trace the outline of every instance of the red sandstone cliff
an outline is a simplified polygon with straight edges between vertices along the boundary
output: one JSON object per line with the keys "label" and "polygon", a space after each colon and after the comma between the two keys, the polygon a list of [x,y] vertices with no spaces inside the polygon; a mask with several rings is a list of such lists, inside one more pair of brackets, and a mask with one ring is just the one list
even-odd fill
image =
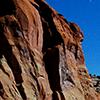
{"label": "red sandstone cliff", "polygon": [[43,0],[0,0],[0,100],[100,100],[98,93],[95,90],[92,83],[89,75],[85,66],[83,52],[82,53],[81,43],[83,39],[83,35],[80,29],[76,24],[66,21],[63,16],[59,14],[53,9],[46,4]]}

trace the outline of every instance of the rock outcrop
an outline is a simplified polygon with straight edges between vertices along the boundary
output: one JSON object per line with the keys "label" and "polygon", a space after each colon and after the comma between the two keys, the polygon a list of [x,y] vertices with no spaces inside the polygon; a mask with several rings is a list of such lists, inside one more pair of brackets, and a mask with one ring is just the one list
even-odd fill
{"label": "rock outcrop", "polygon": [[92,79],[92,81],[96,91],[99,93],[100,93],[100,76],[92,75],[90,75]]}
{"label": "rock outcrop", "polygon": [[62,15],[58,13],[42,0],[0,0],[0,100],[100,100],[98,93],[94,89],[91,79],[85,66],[83,53],[82,50],[81,43],[83,39],[83,35],[79,27],[74,23],[68,22]]}

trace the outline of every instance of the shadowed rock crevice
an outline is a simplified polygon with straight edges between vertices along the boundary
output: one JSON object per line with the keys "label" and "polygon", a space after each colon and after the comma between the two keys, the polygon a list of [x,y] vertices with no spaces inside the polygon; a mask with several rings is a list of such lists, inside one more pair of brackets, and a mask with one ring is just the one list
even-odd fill
{"label": "shadowed rock crevice", "polygon": [[[68,71],[67,67],[65,67],[66,65],[65,61],[66,57],[65,58],[66,53],[63,58],[62,56],[61,58],[60,53],[62,52],[59,52],[59,47],[56,46],[62,45],[61,46],[63,49],[62,53],[63,52],[65,53],[64,41],[63,40],[54,23],[53,20],[52,15],[53,17],[52,10],[48,7],[50,6],[46,6],[45,5],[45,3],[41,4],[40,5],[40,13],[43,26],[44,33],[43,36],[43,46],[44,60],[45,66],[48,76],[50,84],[50,86],[53,92],[53,93],[52,97],[53,95],[54,100],[58,100],[57,97],[58,99],[57,95],[58,96],[56,92],[57,90],[58,92],[59,93],[61,98],[64,98],[61,100],[65,100],[65,98],[62,92],[61,84],[62,84],[63,82],[68,81],[72,86],[74,83],[72,79],[67,71]],[[60,63],[60,59],[62,64],[62,62],[64,62],[62,66]],[[65,68],[65,73],[63,73],[62,69],[63,71]],[[61,68],[61,74],[60,76],[60,71],[59,71]],[[43,9],[43,6],[45,6],[45,7]],[[61,79],[62,79],[62,83],[61,83]]]}
{"label": "shadowed rock crevice", "polygon": [[26,94],[25,96],[24,90],[22,86],[23,80],[21,75],[22,71],[20,66],[14,54],[13,54],[11,45],[9,45],[9,44],[5,35],[4,36],[5,32],[4,34],[4,28],[0,22],[0,30],[1,28],[0,35],[0,48],[1,56],[4,55],[5,59],[6,57],[7,62],[13,73],[16,83],[16,85],[20,93],[24,100],[25,98],[26,100]]}
{"label": "shadowed rock crevice", "polygon": [[41,5],[39,5],[39,10],[40,8],[39,13],[40,13],[43,26],[44,33],[43,38],[43,44],[46,44],[44,45],[43,46],[43,52],[44,50],[44,49],[49,48],[51,48],[59,44],[63,43],[63,40],[60,34],[57,30],[55,25],[53,21],[53,16],[52,11],[49,7],[49,6],[45,4],[47,3],[41,2],[43,3],[37,2]]}
{"label": "shadowed rock crevice", "polygon": [[3,99],[4,98],[3,95],[4,95],[4,91],[2,83],[0,81],[0,95]]}
{"label": "shadowed rock crevice", "polygon": [[9,15],[14,14],[16,9],[15,6],[14,2],[12,1],[14,0],[0,0],[0,16]]}
{"label": "shadowed rock crevice", "polygon": [[60,91],[61,90],[60,83],[59,69],[59,50],[56,48],[52,48],[52,49],[47,51],[44,57],[45,67],[48,74],[49,79],[51,87],[52,90],[55,91]]}
{"label": "shadowed rock crevice", "polygon": [[49,83],[50,81],[50,86],[53,92],[52,96],[53,100],[59,100],[57,93],[58,92],[59,93],[61,98],[64,98],[61,100],[65,100],[65,99],[61,91],[62,91],[60,83],[60,79],[59,68],[59,58],[60,60],[59,55],[59,49],[55,47],[53,48],[47,50],[49,51],[46,51],[46,54],[44,56],[45,67],[48,75]]}
{"label": "shadowed rock crevice", "polygon": [[[52,12],[50,15],[50,12],[51,12],[50,9],[49,10],[48,5],[46,9],[45,7],[42,12],[42,14],[40,11],[41,17],[41,18],[43,26],[44,33],[43,36],[43,46],[44,60],[46,71],[48,75],[49,83],[50,81],[50,86],[53,92],[52,98],[54,99],[52,100],[59,100],[56,91],[58,91],[60,95],[63,99],[64,100],[64,96],[60,94],[62,90],[61,91],[60,81],[59,66],[59,50],[60,49],[56,48],[56,46],[62,44],[60,43],[64,43],[63,42],[61,35],[58,32],[54,24],[52,17]],[[40,5],[40,9],[42,8]],[[49,11],[50,11],[49,13],[48,11]]]}

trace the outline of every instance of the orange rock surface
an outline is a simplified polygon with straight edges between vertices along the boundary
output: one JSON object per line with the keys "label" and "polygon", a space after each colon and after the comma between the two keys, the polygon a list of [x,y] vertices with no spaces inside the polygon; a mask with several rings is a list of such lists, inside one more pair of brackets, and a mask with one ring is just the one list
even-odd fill
{"label": "orange rock surface", "polygon": [[78,26],[74,23],[68,22],[62,15],[57,12],[52,8],[43,0],[0,0],[0,100],[100,100],[99,94],[95,90],[92,83],[91,79],[85,66],[84,57],[82,50],[81,43],[83,39],[83,34]]}

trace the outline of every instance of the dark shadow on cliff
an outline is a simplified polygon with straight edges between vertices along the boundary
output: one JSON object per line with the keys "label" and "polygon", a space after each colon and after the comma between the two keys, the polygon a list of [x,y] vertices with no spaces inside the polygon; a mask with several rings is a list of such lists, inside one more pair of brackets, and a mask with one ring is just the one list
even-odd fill
{"label": "dark shadow on cliff", "polygon": [[26,94],[25,96],[23,85],[22,87],[23,80],[21,75],[22,71],[20,66],[17,60],[17,59],[13,53],[12,48],[12,47],[9,43],[6,36],[5,35],[4,31],[4,27],[3,23],[0,22],[0,55],[1,59],[3,56],[6,58],[7,62],[7,63],[11,69],[13,73],[16,83],[16,85],[23,99],[26,100]]}
{"label": "dark shadow on cliff", "polygon": [[9,15],[14,14],[16,7],[15,9],[15,5],[13,1],[11,0],[0,0],[0,16]]}
{"label": "dark shadow on cliff", "polygon": [[59,99],[58,96],[57,92],[59,93],[61,98],[63,99],[61,100],[65,100],[65,99],[61,91],[63,90],[61,90],[60,81],[59,66],[59,50],[56,46],[61,44],[62,42],[63,44],[63,40],[60,34],[57,30],[55,25],[53,21],[53,17],[52,13],[53,15],[52,11],[45,3],[38,0],[35,0],[35,3],[36,1],[39,5],[39,6],[38,10],[41,16],[42,23],[43,27],[43,50],[44,58],[45,68],[48,75],[49,83],[50,81],[50,86],[53,92],[52,96],[53,100],[57,100]]}

